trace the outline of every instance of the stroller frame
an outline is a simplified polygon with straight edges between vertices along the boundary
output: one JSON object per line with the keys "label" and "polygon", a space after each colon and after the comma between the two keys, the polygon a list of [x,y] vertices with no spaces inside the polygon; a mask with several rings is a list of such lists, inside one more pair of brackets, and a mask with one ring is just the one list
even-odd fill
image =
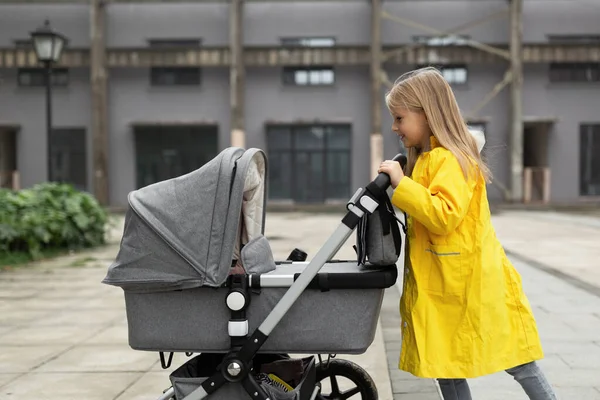
{"label": "stroller frame", "polygon": [[[390,178],[386,173],[380,173],[366,188],[359,188],[349,201],[346,214],[339,225],[309,263],[306,268],[297,278],[258,328],[249,337],[235,338],[242,335],[231,332],[232,327],[241,325],[230,325],[230,336],[232,336],[232,344],[237,344],[239,339],[241,346],[233,347],[223,360],[220,370],[216,372],[183,400],[202,400],[229,382],[240,382],[251,398],[261,400],[270,400],[250,373],[252,361],[273,330],[316,276],[324,265],[336,254],[349,238],[363,216],[374,212],[379,205],[376,199],[390,186]],[[232,319],[244,324],[245,311],[248,301],[242,291],[252,287],[253,282],[260,282],[260,287],[279,287],[279,283],[265,276],[243,275],[231,285],[226,303],[232,312]],[[168,400],[174,397],[174,388],[170,387],[157,400]],[[407,157],[399,153],[394,159],[404,166]],[[320,386],[316,385],[310,400],[315,399],[320,391]],[[243,300],[239,295],[241,291]]]}

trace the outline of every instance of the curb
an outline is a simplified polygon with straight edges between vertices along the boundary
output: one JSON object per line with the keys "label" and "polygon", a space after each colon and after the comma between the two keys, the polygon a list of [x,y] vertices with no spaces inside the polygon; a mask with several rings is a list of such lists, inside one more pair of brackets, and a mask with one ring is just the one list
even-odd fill
{"label": "curb", "polygon": [[570,284],[600,298],[600,287],[598,287],[572,275],[567,274],[555,268],[543,263],[534,260],[520,254],[507,249],[504,249],[505,253],[510,257],[514,258],[533,267],[563,280]]}

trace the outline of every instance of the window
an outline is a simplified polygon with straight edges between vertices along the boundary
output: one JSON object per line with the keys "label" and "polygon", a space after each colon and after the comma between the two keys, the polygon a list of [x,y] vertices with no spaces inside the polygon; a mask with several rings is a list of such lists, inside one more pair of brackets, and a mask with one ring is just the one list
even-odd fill
{"label": "window", "polygon": [[330,85],[334,84],[335,80],[335,74],[332,67],[285,67],[283,70],[283,80],[285,84],[290,85],[307,86]]}
{"label": "window", "polygon": [[[47,71],[42,68],[19,68],[18,70],[17,79],[18,85],[24,87],[37,87],[46,85],[47,75]],[[66,68],[52,68],[51,84],[52,86],[65,87],[69,85],[69,70]]]}
{"label": "window", "polygon": [[351,126],[346,124],[333,124],[329,125],[273,125],[267,127],[267,149],[270,166],[269,173],[269,191],[271,199],[279,199],[292,200],[302,203],[322,203],[329,199],[347,199],[350,195],[351,163]]}
{"label": "window", "polygon": [[579,44],[596,43],[600,43],[600,35],[548,35],[548,40],[550,43],[561,44]]}
{"label": "window", "polygon": [[[150,71],[150,81],[152,86],[194,85],[201,85],[201,69],[197,67],[153,67]],[[152,39],[148,41],[151,48],[158,49],[182,49],[199,48],[201,45],[201,41],[197,39],[181,39],[177,40],[165,39]]]}
{"label": "window", "polygon": [[73,185],[77,190],[84,191],[88,190],[87,185],[87,151],[86,128],[53,128],[51,132],[50,143],[50,181],[67,183]]}
{"label": "window", "polygon": [[600,82],[600,63],[551,63],[549,70],[549,78],[550,82]]}
{"label": "window", "polygon": [[[466,65],[431,65],[439,70],[448,83],[452,85],[462,85],[467,83],[468,75],[468,71]],[[421,65],[417,67],[420,68],[428,66],[426,65]]]}
{"label": "window", "polygon": [[466,45],[470,39],[470,37],[466,35],[456,35],[434,36],[426,36],[421,35],[412,37],[415,43],[424,44],[428,46],[435,46]]}
{"label": "window", "polygon": [[600,196],[600,123],[598,124],[582,124],[580,127],[580,194],[583,196]]}
{"label": "window", "polygon": [[218,127],[213,125],[138,125],[134,127],[136,167],[136,186],[140,188],[161,181],[177,177],[196,170],[218,155]]}
{"label": "window", "polygon": [[335,39],[331,37],[306,37],[304,38],[282,38],[281,41],[282,46],[287,47],[331,47],[335,46]]}
{"label": "window", "polygon": [[[283,70],[283,82],[288,85],[307,86],[332,85],[335,81],[335,72],[333,67],[326,66],[324,67],[285,67]],[[281,38],[281,44],[285,47],[308,47],[312,48],[321,47],[331,47],[335,46],[335,39],[331,37],[306,37],[304,38]]]}

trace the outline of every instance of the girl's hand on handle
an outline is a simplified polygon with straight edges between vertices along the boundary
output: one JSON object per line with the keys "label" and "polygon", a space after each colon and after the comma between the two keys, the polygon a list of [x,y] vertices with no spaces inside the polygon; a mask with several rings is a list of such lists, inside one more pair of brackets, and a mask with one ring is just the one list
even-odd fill
{"label": "girl's hand on handle", "polygon": [[386,160],[381,163],[377,173],[385,173],[389,175],[392,188],[395,189],[398,185],[400,181],[404,176],[402,168],[399,162],[391,160]]}

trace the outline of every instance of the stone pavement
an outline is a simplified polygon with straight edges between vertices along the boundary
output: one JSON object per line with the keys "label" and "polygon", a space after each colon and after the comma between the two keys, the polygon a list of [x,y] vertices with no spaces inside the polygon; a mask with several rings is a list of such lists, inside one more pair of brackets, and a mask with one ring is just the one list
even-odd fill
{"label": "stone pavement", "polygon": [[587,290],[594,291],[600,296],[600,247],[599,243],[600,233],[600,212],[596,215],[583,215],[549,212],[504,211],[493,216],[493,222],[499,237],[507,250],[538,266]]}
{"label": "stone pavement", "polygon": [[[109,247],[40,263],[0,275],[0,399],[53,399],[130,400],[154,399],[169,385],[168,373],[186,359],[185,355],[176,355],[170,371],[162,371],[157,353],[134,351],[127,345],[127,328],[122,291],[99,283],[118,250],[119,226]],[[588,246],[590,234],[599,237],[597,228],[565,215],[545,215],[509,212],[494,216],[500,238],[514,254],[515,265],[522,275],[526,292],[534,308],[547,357],[540,363],[563,399],[600,399],[600,298],[580,287],[519,260],[520,252],[549,264],[554,259],[546,256],[542,248],[568,252],[578,265],[586,265],[585,269],[568,269],[581,280],[593,275],[596,259]],[[365,368],[375,380],[382,400],[439,400],[436,387],[431,379],[418,379],[397,370],[400,343],[398,306],[399,290],[391,287],[386,292],[375,342],[366,353],[358,356],[340,356],[354,361]],[[295,246],[301,248],[313,256],[340,221],[338,215],[291,213],[267,215],[267,231],[276,259],[284,259]],[[527,399],[518,386],[506,373],[470,380],[475,400]],[[335,258],[353,258],[352,237]],[[537,253],[531,253],[538,237],[545,243]],[[547,234],[562,231],[569,226],[569,236]],[[570,268],[569,257],[564,256],[565,270]]]}

